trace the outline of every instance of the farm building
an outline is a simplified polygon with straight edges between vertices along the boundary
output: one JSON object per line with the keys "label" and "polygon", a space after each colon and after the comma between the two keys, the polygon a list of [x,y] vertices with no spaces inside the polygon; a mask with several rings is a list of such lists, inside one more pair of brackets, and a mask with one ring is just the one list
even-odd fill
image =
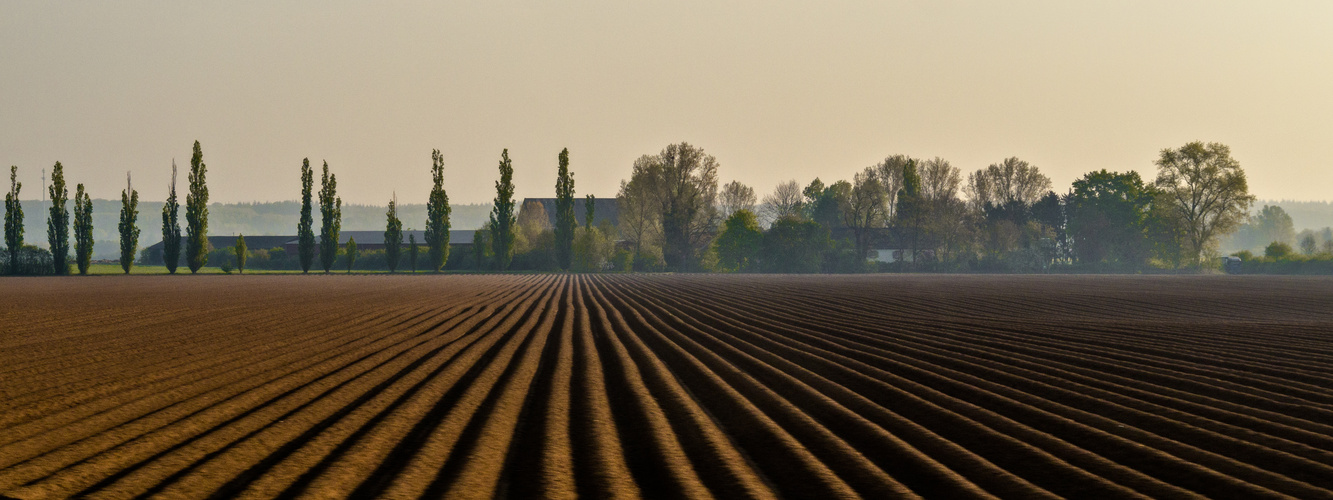
{"label": "farm building", "polygon": [[[246,246],[251,250],[282,248],[291,256],[299,252],[299,238],[294,235],[281,235],[279,236],[246,236]],[[339,245],[344,246],[350,238],[355,238],[359,250],[363,251],[384,249],[384,230],[371,230],[369,231],[341,231],[339,237]],[[450,230],[450,246],[453,252],[470,252],[473,240],[474,230]],[[158,265],[162,264],[162,242],[158,242],[144,249],[141,253],[144,264]],[[234,247],[237,237],[233,236],[208,236],[211,249]],[[403,231],[403,246],[407,246],[409,234],[413,234],[420,245],[425,246],[424,231]],[[181,238],[181,249],[185,248],[185,237]],[[319,236],[315,234],[317,245]]]}
{"label": "farm building", "polygon": [[[384,249],[384,230],[372,230],[370,231],[341,231],[339,237],[339,245],[344,246],[350,238],[354,238],[358,249],[363,251]],[[451,230],[449,242],[452,252],[470,252],[475,230]],[[419,245],[425,246],[425,231],[418,230],[414,231],[403,230],[402,234],[404,249],[409,241],[409,235],[414,235]],[[299,251],[299,238],[289,235],[283,245],[287,253],[294,254]],[[318,243],[318,233],[315,239]]]}
{"label": "farm building", "polygon": [[[594,204],[594,226],[598,226],[607,221],[614,226],[618,224],[618,206],[615,198],[596,198]],[[555,226],[556,218],[556,198],[524,198],[520,207],[520,216],[523,210],[528,209],[530,203],[540,204],[548,217],[551,228]],[[586,198],[576,197],[574,201],[574,214],[579,225],[584,225],[586,217]]]}
{"label": "farm building", "polygon": [[[866,260],[887,263],[891,263],[903,261],[910,262],[914,260],[906,237],[893,228],[874,228],[870,230],[870,250]],[[831,237],[835,240],[839,239],[854,240],[854,234],[849,228],[837,228],[832,230]],[[923,259],[933,258],[934,250],[918,250],[917,257]]]}

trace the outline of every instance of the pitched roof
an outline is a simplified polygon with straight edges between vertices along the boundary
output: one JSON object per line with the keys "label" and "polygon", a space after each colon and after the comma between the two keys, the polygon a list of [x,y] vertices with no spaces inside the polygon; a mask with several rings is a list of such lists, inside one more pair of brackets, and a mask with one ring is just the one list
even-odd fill
{"label": "pitched roof", "polygon": [[[350,238],[354,238],[359,245],[381,245],[385,243],[383,230],[348,230],[339,232],[339,245],[345,245]],[[474,230],[450,230],[450,238],[449,242],[451,245],[468,244],[473,244]],[[403,230],[403,244],[407,244],[410,235],[415,235],[418,244],[425,244],[425,231],[418,230],[414,231]],[[300,240],[295,236],[288,236],[287,244],[297,244]]]}
{"label": "pitched roof", "polygon": [[[614,225],[618,224],[618,206],[615,198],[604,198],[595,198],[594,209],[594,226],[599,225],[605,220]],[[520,210],[530,202],[540,203],[548,217],[551,226],[554,227],[556,220],[556,198],[524,198],[520,206]],[[586,198],[576,197],[574,201],[574,209],[576,221],[580,225],[585,224],[586,214]]]}

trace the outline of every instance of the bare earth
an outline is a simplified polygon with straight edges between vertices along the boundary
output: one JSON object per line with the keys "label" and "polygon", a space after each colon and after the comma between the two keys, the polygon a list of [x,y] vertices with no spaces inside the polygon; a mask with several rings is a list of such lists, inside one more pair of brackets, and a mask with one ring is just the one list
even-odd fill
{"label": "bare earth", "polygon": [[1194,276],[508,276],[148,276],[32,279],[0,277],[0,495],[14,498],[445,497],[944,498],[1333,497],[1333,278]]}

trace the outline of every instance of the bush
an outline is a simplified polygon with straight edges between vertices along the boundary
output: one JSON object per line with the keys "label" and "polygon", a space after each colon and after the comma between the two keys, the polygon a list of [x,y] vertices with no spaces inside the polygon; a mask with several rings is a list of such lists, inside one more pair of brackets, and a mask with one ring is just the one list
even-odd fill
{"label": "bush", "polygon": [[1269,244],[1265,249],[1265,257],[1271,259],[1280,260],[1286,258],[1294,253],[1291,246],[1283,242],[1278,242],[1276,241]]}

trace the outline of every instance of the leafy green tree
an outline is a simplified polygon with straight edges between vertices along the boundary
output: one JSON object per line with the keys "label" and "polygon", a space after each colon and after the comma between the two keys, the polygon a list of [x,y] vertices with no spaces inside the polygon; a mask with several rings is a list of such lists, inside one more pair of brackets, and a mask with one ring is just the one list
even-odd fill
{"label": "leafy green tree", "polygon": [[416,273],[418,268],[419,247],[414,233],[409,233],[409,259],[412,273]]}
{"label": "leafy green tree", "polygon": [[641,157],[635,164],[629,185],[638,185],[652,205],[652,222],[660,224],[663,256],[669,268],[679,271],[697,270],[705,251],[709,248],[718,225],[716,203],[718,187],[717,175],[718,161],[702,149],[685,143],[667,145],[658,155]]}
{"label": "leafy green tree", "polygon": [[81,275],[86,275],[89,268],[94,245],[92,215],[92,203],[81,182],[77,187],[76,191],[73,227],[75,240],[76,264]]}
{"label": "leafy green tree", "polygon": [[819,272],[824,253],[831,245],[829,229],[819,223],[794,217],[785,217],[776,221],[764,235],[761,255],[766,272],[789,273],[810,273]]}
{"label": "leafy green tree", "polygon": [[742,208],[734,211],[725,221],[722,232],[714,243],[719,261],[719,266],[723,271],[742,272],[751,270],[757,262],[763,241],[763,236],[754,213],[747,209]]}
{"label": "leafy green tree", "polygon": [[499,163],[500,179],[495,182],[496,195],[490,220],[491,236],[491,241],[497,269],[503,271],[508,268],[513,258],[516,222],[513,178],[513,167],[506,148],[502,153],[502,157]]}
{"label": "leafy green tree", "polygon": [[569,169],[569,160],[568,151],[566,147],[559,155],[558,160],[559,164],[556,188],[556,223],[554,229],[555,246],[558,266],[562,269],[569,269],[571,264],[573,244],[577,223],[574,210],[574,183],[573,174]]}
{"label": "leafy green tree", "polygon": [[19,257],[22,252],[24,231],[22,206],[19,197],[22,185],[16,179],[17,166],[11,166],[11,190],[6,194],[4,227],[5,233],[5,241],[10,260],[10,272],[17,274],[19,269]]}
{"label": "leafy green tree", "polygon": [[1191,142],[1178,149],[1163,149],[1157,164],[1159,171],[1155,184],[1171,204],[1172,214],[1178,221],[1186,236],[1187,259],[1196,264],[1221,235],[1231,232],[1243,221],[1255,199],[1249,192],[1245,174],[1238,161],[1232,158],[1228,146],[1218,143]]}
{"label": "leafy green tree", "polygon": [[55,274],[60,275],[68,274],[69,270],[68,256],[70,248],[69,243],[69,213],[66,205],[68,198],[68,193],[63,174],[63,167],[60,162],[55,162],[48,191],[51,203],[47,225],[48,242],[52,257],[52,262]]}
{"label": "leafy green tree", "polygon": [[396,198],[396,196],[390,201],[386,215],[386,230],[384,234],[384,238],[386,263],[391,274],[395,272],[397,267],[401,252],[402,238],[402,224],[397,215]]}
{"label": "leafy green tree", "polygon": [[208,213],[208,202],[209,194],[205,179],[206,167],[199,142],[195,140],[191,162],[191,171],[188,179],[190,186],[186,202],[187,233],[186,248],[187,262],[192,273],[195,273],[207,263],[209,247],[207,239]]}
{"label": "leafy green tree", "polygon": [[134,259],[138,251],[138,241],[140,234],[140,230],[137,226],[138,209],[137,211],[138,194],[132,187],[129,174],[127,172],[127,189],[122,192],[122,206],[118,228],[120,235],[120,263],[124,273],[128,274],[132,267]]}
{"label": "leafy green tree", "polygon": [[1274,260],[1283,260],[1289,257],[1293,254],[1293,248],[1285,242],[1275,241],[1268,244],[1265,248],[1265,257]]}
{"label": "leafy green tree", "polygon": [[354,238],[350,238],[346,245],[345,253],[347,265],[347,272],[349,275],[353,267],[358,254],[358,249]]}
{"label": "leafy green tree", "polygon": [[902,188],[898,194],[896,202],[895,216],[897,224],[903,230],[910,255],[907,259],[915,264],[926,208],[921,192],[921,179],[918,173],[916,160],[910,160],[902,169]]}
{"label": "leafy green tree", "polygon": [[238,273],[243,274],[246,263],[248,251],[246,243],[243,234],[238,236],[234,246],[234,251]]}
{"label": "leafy green tree", "polygon": [[1141,265],[1147,261],[1150,249],[1148,238],[1148,216],[1154,196],[1152,187],[1144,183],[1137,172],[1131,171],[1124,173],[1111,172],[1104,170],[1088,173],[1074,182],[1066,203],[1068,214],[1068,227],[1074,254],[1081,263],[1092,264],[1105,262],[1133,266]]}
{"label": "leafy green tree", "polygon": [[336,258],[341,224],[341,201],[336,192],[336,175],[331,175],[326,160],[323,165],[323,171],[319,195],[322,223],[320,238],[320,254],[322,267],[326,273],[330,271]]}
{"label": "leafy green tree", "polygon": [[431,271],[438,272],[448,260],[450,249],[450,218],[451,210],[448,197],[443,185],[443,157],[439,150],[432,150],[432,170],[433,186],[429,196],[427,207],[427,222],[425,232],[425,239],[428,246],[428,257]]}
{"label": "leafy green tree", "polygon": [[1264,205],[1253,219],[1253,224],[1263,236],[1265,243],[1274,242],[1293,243],[1296,239],[1296,233],[1293,220],[1287,212],[1279,206],[1273,205]]}
{"label": "leafy green tree", "polygon": [[176,192],[177,176],[177,167],[173,158],[171,182],[169,186],[169,193],[162,210],[162,221],[163,261],[169,273],[174,274],[178,267],[180,256],[181,232],[178,219],[179,205]]}
{"label": "leafy green tree", "polygon": [[304,158],[301,170],[302,194],[302,204],[298,226],[298,252],[300,265],[303,273],[308,273],[313,263],[316,252],[316,242],[313,230],[312,198],[313,178],[313,170],[310,166],[308,158]]}
{"label": "leafy green tree", "polygon": [[1318,243],[1313,233],[1305,234],[1300,238],[1299,245],[1302,253],[1306,255],[1314,255],[1317,251]]}

